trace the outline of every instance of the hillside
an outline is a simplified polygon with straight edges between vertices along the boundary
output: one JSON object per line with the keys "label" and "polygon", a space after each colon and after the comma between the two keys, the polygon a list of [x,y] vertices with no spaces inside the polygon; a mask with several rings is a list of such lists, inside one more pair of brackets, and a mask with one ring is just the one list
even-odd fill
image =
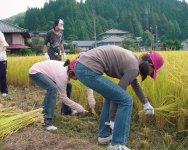
{"label": "hillside", "polygon": [[[101,33],[111,28],[116,28],[131,32],[135,36],[142,36],[143,32],[147,30],[153,33],[158,32],[159,37],[165,37],[169,39],[176,40],[182,40],[188,38],[188,5],[185,1],[171,0],[136,0],[132,1],[128,0],[86,0],[84,4],[82,1],[79,3],[74,0],[57,0],[55,1],[51,1],[45,3],[43,8],[40,9],[36,8],[29,8],[26,13],[25,16],[21,16],[14,20],[14,23],[19,24],[28,29],[32,31],[39,30],[49,30],[52,26],[53,21],[59,18],[63,18],[65,23],[65,29],[64,33],[66,38],[70,40],[81,39],[86,40],[93,39],[93,21],[95,15],[96,25],[96,30],[97,34]],[[25,19],[20,19],[22,17]]]}

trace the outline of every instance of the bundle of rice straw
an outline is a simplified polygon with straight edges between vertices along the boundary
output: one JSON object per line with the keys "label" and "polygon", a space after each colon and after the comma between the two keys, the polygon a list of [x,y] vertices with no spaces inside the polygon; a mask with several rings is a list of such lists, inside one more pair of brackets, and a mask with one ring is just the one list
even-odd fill
{"label": "bundle of rice straw", "polygon": [[11,134],[17,131],[22,128],[27,126],[31,124],[34,124],[43,123],[44,118],[43,120],[42,108],[37,109],[29,111],[30,112],[25,112],[18,110],[17,109],[13,107],[9,107],[7,108],[1,107],[0,110],[0,137],[3,137],[9,134]]}

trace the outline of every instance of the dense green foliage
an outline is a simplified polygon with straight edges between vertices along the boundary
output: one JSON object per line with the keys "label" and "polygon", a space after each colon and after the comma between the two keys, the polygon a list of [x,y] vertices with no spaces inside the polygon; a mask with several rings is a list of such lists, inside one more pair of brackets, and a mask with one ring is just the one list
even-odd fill
{"label": "dense green foliage", "polygon": [[21,54],[19,55],[26,56],[32,55],[32,53],[33,53],[31,49],[20,49],[19,53]]}
{"label": "dense green foliage", "polygon": [[22,25],[31,31],[46,31],[53,27],[53,21],[59,18],[63,18],[65,23],[65,31],[64,29],[65,38],[69,40],[89,40],[93,39],[94,35],[93,25],[94,15],[96,22],[96,29],[97,35],[107,30],[112,28],[116,28],[131,32],[135,36],[143,36],[144,31],[148,30],[153,34],[157,33],[158,37],[164,36],[169,39],[174,40],[182,40],[188,37],[188,4],[183,0],[182,2],[175,0],[86,0],[84,4],[82,1],[79,3],[74,0],[48,0],[50,1],[45,3],[43,8],[29,8],[26,12],[24,21]]}

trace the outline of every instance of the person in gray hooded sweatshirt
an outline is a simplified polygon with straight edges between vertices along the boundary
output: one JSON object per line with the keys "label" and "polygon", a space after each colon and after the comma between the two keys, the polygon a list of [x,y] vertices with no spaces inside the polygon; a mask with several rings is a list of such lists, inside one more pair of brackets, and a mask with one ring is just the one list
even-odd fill
{"label": "person in gray hooded sweatshirt", "polygon": [[[118,150],[129,150],[129,148],[125,146],[126,142],[127,142],[130,129],[131,115],[133,103],[132,101],[132,97],[125,91],[128,85],[131,85],[133,89],[141,101],[143,105],[146,114],[154,114],[154,108],[150,104],[144,94],[137,80],[137,77],[140,73],[143,82],[149,74],[155,80],[157,71],[163,66],[164,61],[162,57],[159,53],[153,52],[149,52],[140,57],[138,57],[132,52],[123,48],[113,45],[109,46],[101,46],[88,51],[82,55],[81,55],[76,64],[75,69],[75,75],[83,84],[99,93],[105,98],[102,110],[100,115],[98,139],[99,143],[109,142],[110,143],[108,147],[109,149]],[[110,77],[119,79],[118,85],[103,75],[104,73]],[[110,126],[105,124],[110,121]],[[111,128],[113,128],[113,133],[111,129]]]}

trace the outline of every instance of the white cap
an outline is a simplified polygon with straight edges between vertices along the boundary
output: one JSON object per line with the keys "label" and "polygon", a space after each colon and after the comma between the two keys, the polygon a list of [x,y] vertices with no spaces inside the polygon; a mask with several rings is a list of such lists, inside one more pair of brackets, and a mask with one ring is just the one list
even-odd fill
{"label": "white cap", "polygon": [[64,30],[64,21],[60,19],[59,20],[58,27],[60,30]]}

